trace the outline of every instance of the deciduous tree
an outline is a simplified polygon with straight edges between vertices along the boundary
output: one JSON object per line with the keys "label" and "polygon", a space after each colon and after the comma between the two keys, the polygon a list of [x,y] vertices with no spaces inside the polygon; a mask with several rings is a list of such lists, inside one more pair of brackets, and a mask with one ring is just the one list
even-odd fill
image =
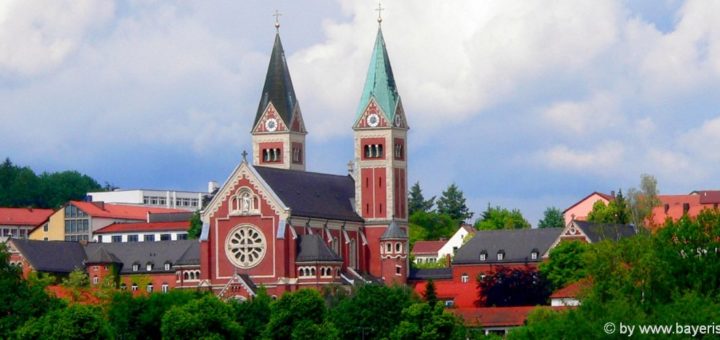
{"label": "deciduous tree", "polygon": [[522,229],[531,227],[530,223],[523,217],[521,212],[517,209],[509,210],[498,206],[494,207],[488,206],[487,210],[484,211],[479,219],[475,223],[475,228],[479,230],[519,229]]}
{"label": "deciduous tree", "polygon": [[535,269],[528,267],[520,269],[516,268],[512,269],[504,266],[499,266],[491,273],[484,276],[478,276],[477,280],[478,282],[479,298],[476,304],[480,306],[494,306],[498,307],[513,306],[528,306],[546,304],[551,291],[549,284]]}
{"label": "deciduous tree", "polygon": [[549,207],[544,211],[543,218],[538,223],[538,228],[560,228],[564,227],[565,221],[562,212],[558,208],[554,207]]}

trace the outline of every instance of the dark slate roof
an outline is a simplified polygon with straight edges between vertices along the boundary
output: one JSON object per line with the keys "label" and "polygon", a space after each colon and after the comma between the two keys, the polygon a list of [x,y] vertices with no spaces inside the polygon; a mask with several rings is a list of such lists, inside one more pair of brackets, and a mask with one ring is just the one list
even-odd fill
{"label": "dark slate roof", "polygon": [[84,268],[84,263],[86,255],[82,245],[78,242],[60,241],[45,241],[18,239],[12,239],[12,242],[15,247],[30,263],[35,270],[40,272],[63,273],[69,273],[78,268]]}
{"label": "dark slate roof", "polygon": [[255,283],[254,283],[249,275],[245,273],[241,274],[238,274],[240,277],[245,283],[254,295],[257,291],[257,287]]}
{"label": "dark slate roof", "polygon": [[[481,231],[476,232],[475,236],[458,250],[452,264],[508,263],[540,262],[542,256],[559,236],[563,228],[543,228],[541,229],[523,229],[503,230]],[[497,253],[502,250],[505,253],[503,261],[497,261]],[[531,260],[531,254],[533,250],[537,250],[539,254],[537,260]],[[485,262],[480,260],[480,254],[484,251],[487,254]]]}
{"label": "dark slate roof", "polygon": [[188,221],[192,218],[193,212],[173,212],[169,213],[148,213],[148,218],[147,223],[161,222],[184,222]]}
{"label": "dark slate roof", "polygon": [[287,65],[284,52],[279,35],[280,34],[276,34],[272,52],[258,109],[253,126],[256,126],[269,103],[273,104],[278,114],[283,120],[286,126],[290,126],[292,119],[293,110],[297,104],[297,101]]}
{"label": "dark slate roof", "polygon": [[436,268],[434,269],[411,269],[409,275],[408,280],[416,280],[439,279],[452,279],[452,268]]}
{"label": "dark slate roof", "polygon": [[[179,240],[177,241],[137,242],[117,243],[91,243],[86,246],[86,252],[90,254],[99,250],[99,248],[103,248],[114,255],[121,261],[122,265],[121,274],[129,273],[133,273],[132,268],[133,264],[139,264],[140,267],[137,273],[148,273],[146,266],[149,262],[153,264],[153,268],[149,273],[160,272],[165,272],[164,265],[167,261],[173,266],[177,264],[180,259],[186,252],[189,248],[198,243],[198,240]],[[169,270],[174,272],[173,267]]]}
{"label": "dark slate roof", "polygon": [[177,261],[177,265],[200,265],[200,244],[198,240],[189,245],[187,249],[183,254]]}
{"label": "dark slate roof", "polygon": [[123,262],[114,255],[115,254],[110,253],[106,248],[100,246],[96,251],[91,253],[87,253],[87,258],[86,263],[116,263],[120,264]]}
{"label": "dark slate roof", "polygon": [[393,220],[385,231],[381,236],[380,240],[393,239],[407,239],[407,235],[405,232],[405,230],[399,227],[395,220]]}
{"label": "dark slate roof", "polygon": [[586,234],[592,243],[599,242],[605,240],[611,240],[616,241],[622,238],[637,235],[637,230],[634,225],[616,224],[609,224],[595,223],[584,221],[574,221],[572,222]]}
{"label": "dark slate roof", "polygon": [[298,239],[298,246],[296,262],[320,262],[343,261],[333,250],[329,248],[320,235],[314,234],[312,235],[300,235]]}
{"label": "dark slate roof", "polygon": [[349,176],[344,176],[292,170],[255,166],[254,168],[277,195],[292,211],[292,216],[296,216],[362,222],[363,220],[353,209],[351,201],[355,196],[355,187],[354,180]]}

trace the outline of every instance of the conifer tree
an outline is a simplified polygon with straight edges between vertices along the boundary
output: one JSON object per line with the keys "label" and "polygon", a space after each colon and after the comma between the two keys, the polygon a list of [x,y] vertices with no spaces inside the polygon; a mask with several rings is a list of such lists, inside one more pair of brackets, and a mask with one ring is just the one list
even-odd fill
{"label": "conifer tree", "polygon": [[471,218],[473,214],[466,205],[466,199],[465,199],[462,191],[458,189],[457,185],[453,183],[442,193],[442,197],[437,202],[437,213],[446,214],[453,218],[453,219],[461,222]]}
{"label": "conifer tree", "polygon": [[408,202],[408,209],[410,215],[418,211],[431,212],[435,203],[435,196],[431,197],[429,200],[425,200],[418,181],[411,188],[409,193]]}
{"label": "conifer tree", "polygon": [[436,288],[433,280],[429,279],[427,282],[424,294],[423,295],[426,301],[433,309],[436,304],[438,299],[437,300]]}

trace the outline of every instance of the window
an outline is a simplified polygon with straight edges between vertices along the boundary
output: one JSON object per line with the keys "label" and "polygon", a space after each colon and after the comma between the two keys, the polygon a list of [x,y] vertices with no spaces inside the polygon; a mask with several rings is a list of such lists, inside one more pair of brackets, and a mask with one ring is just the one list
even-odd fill
{"label": "window", "polygon": [[120,289],[122,290],[126,290],[126,285],[125,283],[121,283],[120,285]]}
{"label": "window", "polygon": [[404,160],[404,143],[403,139],[397,138],[395,138],[394,143],[394,158],[397,160]]}
{"label": "window", "polygon": [[131,289],[133,292],[137,291],[138,287],[136,283],[133,283],[131,287]]}
{"label": "window", "polygon": [[93,275],[92,283],[95,285],[97,285],[99,281],[99,279],[97,275],[95,275],[94,277]]}
{"label": "window", "polygon": [[132,235],[128,235],[127,240],[129,242],[138,242],[139,236],[136,234]]}
{"label": "window", "polygon": [[500,261],[504,260],[504,255],[505,255],[503,251],[499,251],[497,254],[497,260]]}
{"label": "window", "polygon": [[487,253],[483,251],[483,252],[480,253],[480,261],[486,261],[487,257]]}
{"label": "window", "polygon": [[155,241],[155,235],[153,234],[148,234],[144,235],[144,241],[148,242],[152,242]]}
{"label": "window", "polygon": [[89,218],[87,214],[73,205],[67,205],[64,210],[65,235],[66,235],[65,239],[69,241],[73,241],[88,240],[89,238],[88,231],[89,233]]}
{"label": "window", "polygon": [[171,234],[161,234],[160,236],[160,240],[163,241],[167,241],[171,240]]}
{"label": "window", "polygon": [[292,162],[296,164],[301,164],[303,163],[302,150],[302,144],[300,143],[294,143],[296,142],[292,143]]}
{"label": "window", "polygon": [[402,244],[400,242],[396,242],[398,243],[395,243],[395,249],[396,253],[400,253],[402,250]]}
{"label": "window", "polygon": [[177,239],[180,240],[187,240],[188,235],[184,233],[180,234],[177,234]]}
{"label": "window", "polygon": [[469,281],[469,275],[467,273],[463,273],[461,276],[461,282],[464,283],[468,283]]}
{"label": "window", "polygon": [[531,259],[533,260],[537,260],[538,258],[538,251],[535,251],[535,250],[531,252]]}
{"label": "window", "polygon": [[48,223],[44,224],[43,229],[44,232],[48,232],[48,224],[46,224]]}
{"label": "window", "polygon": [[453,307],[454,305],[454,300],[445,300],[444,303],[445,307]]}
{"label": "window", "polygon": [[164,265],[164,270],[167,271],[171,270],[171,263],[167,262]]}
{"label": "window", "polygon": [[282,161],[282,150],[279,148],[265,148],[267,149],[263,149],[263,159],[262,157],[263,162],[270,163],[281,163]]}
{"label": "window", "polygon": [[118,235],[116,235],[111,237],[111,242],[114,243],[118,243],[122,242],[122,236]]}
{"label": "window", "polygon": [[98,270],[98,266],[92,266],[93,270],[93,271],[97,271]]}
{"label": "window", "polygon": [[387,244],[386,242],[386,253],[391,253],[392,251],[392,244],[388,242]]}
{"label": "window", "polygon": [[153,292],[153,288],[154,288],[152,284],[148,284],[146,288],[146,289],[148,293],[152,293]]}
{"label": "window", "polygon": [[139,271],[139,264],[135,263],[137,264],[133,264],[132,267],[132,271],[135,272]]}
{"label": "window", "polygon": [[384,148],[383,144],[365,144],[363,148],[364,152],[364,158],[369,159],[375,159],[384,158]]}
{"label": "window", "polygon": [[402,267],[398,265],[396,265],[396,275],[401,275],[402,273]]}
{"label": "window", "polygon": [[164,293],[167,293],[169,291],[169,287],[167,283],[163,283],[161,287],[161,291]]}
{"label": "window", "polygon": [[148,271],[152,271],[154,266],[152,263],[147,263],[146,266],[146,270]]}

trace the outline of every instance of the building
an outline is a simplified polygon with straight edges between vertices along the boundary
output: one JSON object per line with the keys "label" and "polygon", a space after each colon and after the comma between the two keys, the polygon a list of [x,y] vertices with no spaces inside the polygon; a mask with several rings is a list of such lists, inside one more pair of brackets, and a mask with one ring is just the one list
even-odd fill
{"label": "building", "polygon": [[[567,241],[576,240],[588,243],[595,243],[607,240],[616,241],[626,237],[630,237],[637,234],[638,230],[634,225],[628,224],[615,224],[597,223],[582,221],[573,221],[565,226],[557,239],[553,243],[551,248],[553,248],[562,241]],[[545,254],[546,258],[549,255]]]}
{"label": "building", "polygon": [[578,220],[585,221],[592,210],[595,203],[600,201],[607,204],[614,199],[614,193],[610,194],[610,195],[598,192],[594,192],[575,203],[563,211],[564,220],[566,226],[573,220]]}
{"label": "building", "polygon": [[103,192],[91,192],[87,193],[88,201],[100,201],[113,204],[132,205],[139,205],[153,207],[157,207],[188,210],[195,211],[202,209],[205,197],[211,195],[216,188],[216,183],[210,182],[208,185],[209,192],[198,192],[167,190],[158,190],[136,189],[127,190],[117,189],[113,191]]}
{"label": "building", "polygon": [[447,241],[440,249],[438,253],[439,258],[447,258],[448,256],[452,257],[456,254],[458,250],[464,243],[468,235],[474,235],[476,231],[472,225],[466,224],[463,223],[458,229]]}
{"label": "building", "polygon": [[252,164],[244,157],[204,210],[202,216],[204,222],[200,245],[201,282],[222,296],[246,298],[254,293],[250,287],[264,285],[272,296],[304,287],[320,287],[331,284],[351,284],[357,282],[405,283],[408,275],[407,200],[407,122],[390,63],[382,31],[378,29],[365,84],[355,118],[347,117],[354,130],[354,159],[352,171],[348,176],[307,172],[306,130],[298,99],[294,90],[279,33],[275,37],[265,82],[251,132],[252,142]]}
{"label": "building", "polygon": [[95,231],[93,239],[94,242],[108,243],[131,242],[165,241],[174,240],[183,240],[187,239],[190,222],[193,213],[189,212],[180,212],[178,213],[148,213],[146,222],[120,223],[114,223]]}
{"label": "building", "polygon": [[418,264],[427,263],[437,263],[440,259],[439,252],[442,247],[447,243],[447,240],[438,240],[436,241],[416,241],[413,246],[411,254],[412,254],[414,258],[414,262]]}
{"label": "building", "polygon": [[686,195],[657,195],[661,204],[653,208],[650,218],[649,225],[654,229],[662,226],[668,219],[676,221],[685,215],[692,217],[696,217],[703,209],[717,209],[720,202],[720,191],[694,191]]}
{"label": "building", "polygon": [[113,223],[137,223],[146,222],[151,214],[172,213],[186,213],[186,210],[173,209],[139,206],[120,205],[101,202],[70,201],[51,215],[46,223],[35,228],[30,234],[29,238],[35,240],[66,240],[70,241],[93,240],[94,232]]}
{"label": "building", "polygon": [[12,239],[8,242],[11,264],[21,266],[24,278],[32,271],[50,274],[58,278],[64,277],[74,270],[82,270],[87,273],[92,287],[103,285],[113,285],[122,289],[149,292],[159,291],[164,292],[174,288],[197,288],[199,281],[199,243],[195,240],[123,243],[84,243],[72,241],[45,241]]}
{"label": "building", "polygon": [[31,231],[36,227],[46,222],[49,217],[54,211],[50,209],[20,208],[0,208],[0,242],[4,242],[9,238],[19,238],[23,239],[27,238]]}

